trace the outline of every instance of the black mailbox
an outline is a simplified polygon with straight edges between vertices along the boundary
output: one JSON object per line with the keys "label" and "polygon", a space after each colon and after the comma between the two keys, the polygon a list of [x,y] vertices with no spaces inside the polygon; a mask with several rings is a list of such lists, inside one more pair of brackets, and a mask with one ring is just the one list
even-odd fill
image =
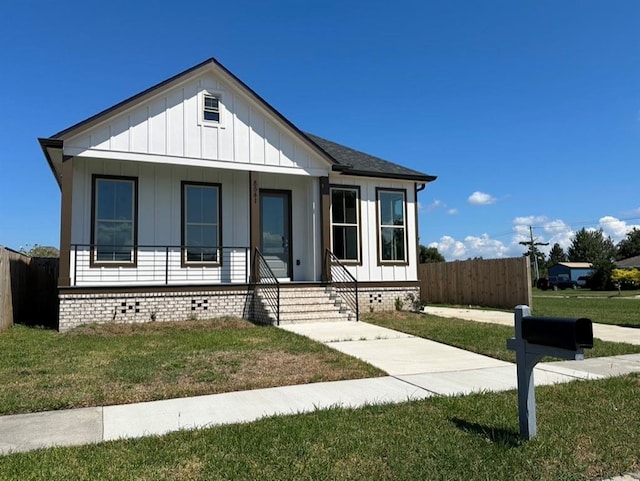
{"label": "black mailbox", "polygon": [[527,316],[522,318],[521,330],[522,338],[532,344],[561,348],[562,349],[574,350],[593,347],[593,339],[592,320],[585,318],[560,318]]}

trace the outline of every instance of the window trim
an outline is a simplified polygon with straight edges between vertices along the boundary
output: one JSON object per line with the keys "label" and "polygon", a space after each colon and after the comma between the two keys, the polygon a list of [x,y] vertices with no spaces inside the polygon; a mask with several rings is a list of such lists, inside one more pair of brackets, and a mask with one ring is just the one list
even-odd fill
{"label": "window trim", "polygon": [[[203,106],[203,121],[208,122],[220,123],[220,97],[204,92],[202,98]],[[207,99],[216,100],[217,104],[215,108],[211,107],[207,107]],[[206,118],[207,113],[217,114],[218,117],[217,120],[209,119]]]}
{"label": "window trim", "polygon": [[[222,190],[221,183],[200,182],[190,181],[181,181],[181,211],[180,218],[181,240],[181,268],[192,267],[220,267],[223,265],[222,226]],[[219,253],[216,261],[187,261],[187,247],[185,243],[186,239],[186,214],[185,210],[186,204],[186,197],[185,195],[187,186],[214,187],[218,189],[218,249]]]}
{"label": "window trim", "polygon": [[[104,267],[109,268],[130,267],[137,268],[138,240],[138,177],[96,174],[92,174],[91,209],[90,248],[90,267]],[[125,181],[133,183],[133,235],[132,260],[128,262],[118,261],[103,261],[97,259],[95,231],[96,223],[96,206],[97,182],[101,180]]]}
{"label": "window trim", "polygon": [[[198,125],[206,127],[221,128],[225,128],[225,120],[226,110],[224,106],[224,96],[221,91],[206,89],[203,88],[199,91],[197,96],[198,104]],[[218,99],[218,113],[219,119],[218,121],[212,120],[206,120],[204,116],[205,114],[205,98],[212,97]]]}
{"label": "window trim", "polygon": [[[405,189],[396,188],[376,187],[376,229],[377,251],[377,262],[378,266],[405,266],[409,265],[408,236],[408,220],[407,215],[408,211],[407,204],[407,190]],[[404,233],[404,248],[405,260],[382,260],[382,228],[380,207],[381,209],[380,194],[386,192],[402,193],[403,197],[403,213],[404,221],[403,225]]]}
{"label": "window trim", "polygon": [[[361,266],[363,265],[362,252],[362,218],[361,195],[361,188],[357,185],[335,184],[329,184],[329,200],[330,198],[329,216],[330,242],[331,250],[335,256],[334,245],[334,239],[333,204],[333,198],[332,196],[333,190],[348,190],[356,192],[357,236],[357,240],[358,244],[357,249],[358,255],[358,259],[339,259],[342,264],[346,265]],[[353,225],[351,224],[337,224],[346,226]]]}

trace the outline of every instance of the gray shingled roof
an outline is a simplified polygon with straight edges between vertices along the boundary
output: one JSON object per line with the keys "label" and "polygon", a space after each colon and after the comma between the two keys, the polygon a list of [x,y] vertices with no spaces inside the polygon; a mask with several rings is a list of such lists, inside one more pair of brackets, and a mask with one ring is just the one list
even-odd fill
{"label": "gray shingled roof", "polygon": [[367,154],[308,133],[304,133],[307,137],[336,161],[340,165],[334,166],[334,170],[342,171],[347,174],[377,177],[396,178],[427,182],[434,181],[436,177],[404,167],[377,157]]}
{"label": "gray shingled roof", "polygon": [[635,256],[629,258],[617,261],[615,264],[618,268],[636,268],[640,267],[640,256]]}

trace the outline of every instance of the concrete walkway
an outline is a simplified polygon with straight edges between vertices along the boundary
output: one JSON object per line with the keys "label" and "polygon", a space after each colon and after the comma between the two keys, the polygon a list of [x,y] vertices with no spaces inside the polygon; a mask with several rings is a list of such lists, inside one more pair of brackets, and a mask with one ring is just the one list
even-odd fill
{"label": "concrete walkway", "polygon": [[[457,308],[427,306],[423,308],[423,313],[448,318],[456,318],[480,322],[514,326],[514,314],[506,312],[475,309]],[[594,337],[606,341],[631,344],[640,345],[640,328],[629,328],[606,324],[593,323],[593,331]]]}
{"label": "concrete walkway", "polygon": [[[55,445],[62,446],[79,445],[123,438],[132,438],[217,425],[252,421],[267,416],[307,412],[338,406],[355,408],[371,404],[398,403],[441,395],[457,395],[480,391],[502,391],[516,388],[515,365],[428,340],[362,322],[335,322],[287,325],[282,328],[309,337],[347,354],[360,358],[390,373],[387,377],[309,384],[131,404],[0,417],[0,453],[19,452]],[[640,371],[640,354],[575,362],[543,363],[536,370],[536,384],[541,385],[583,379],[597,379],[602,377]]]}

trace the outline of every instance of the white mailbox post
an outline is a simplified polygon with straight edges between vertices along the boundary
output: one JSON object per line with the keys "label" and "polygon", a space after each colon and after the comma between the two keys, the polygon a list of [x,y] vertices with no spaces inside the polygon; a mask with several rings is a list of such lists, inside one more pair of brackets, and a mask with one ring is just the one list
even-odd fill
{"label": "white mailbox post", "polygon": [[592,321],[585,318],[574,319],[565,318],[535,317],[531,315],[530,307],[521,304],[515,308],[515,337],[507,340],[507,348],[516,352],[517,380],[520,434],[522,438],[529,440],[537,435],[534,375],[535,365],[545,356],[574,360],[584,360],[584,349],[593,347]]}

